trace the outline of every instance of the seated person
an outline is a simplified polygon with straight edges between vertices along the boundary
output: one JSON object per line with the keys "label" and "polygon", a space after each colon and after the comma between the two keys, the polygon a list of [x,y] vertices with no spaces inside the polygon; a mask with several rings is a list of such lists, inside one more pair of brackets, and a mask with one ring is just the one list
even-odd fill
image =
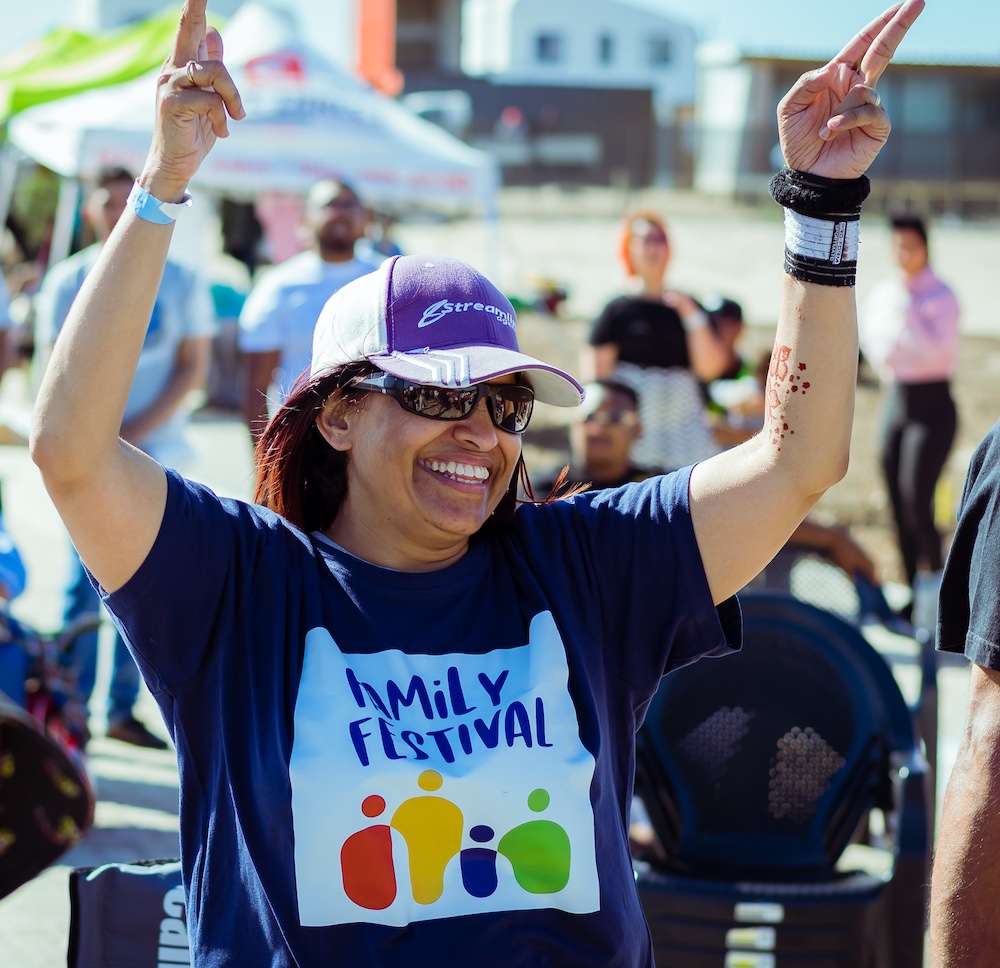
{"label": "seated person", "polygon": [[[554,480],[546,480],[537,487],[537,497],[542,498],[555,488],[562,492],[619,486],[648,477],[649,473],[634,466],[630,459],[630,446],[640,433],[638,393],[630,387],[612,380],[602,379],[586,384],[586,400],[575,410],[569,430],[570,463]],[[874,564],[864,550],[854,542],[845,528],[825,526],[806,518],[792,534],[789,543],[821,552],[853,579],[859,575],[878,586]]]}

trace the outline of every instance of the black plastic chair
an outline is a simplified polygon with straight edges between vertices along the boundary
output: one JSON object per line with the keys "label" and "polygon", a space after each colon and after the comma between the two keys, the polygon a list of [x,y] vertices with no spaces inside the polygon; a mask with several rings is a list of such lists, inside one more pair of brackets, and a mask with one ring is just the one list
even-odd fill
{"label": "black plastic chair", "polygon": [[886,663],[851,624],[788,595],[762,593],[744,598],[744,650],[720,660],[703,660],[664,677],[638,737],[636,788],[658,837],[658,856],[638,868],[637,881],[659,964],[673,968],[750,965],[790,968],[918,968],[922,963],[929,852],[929,794],[926,762],[914,734],[911,713]]}
{"label": "black plastic chair", "polygon": [[909,661],[918,667],[918,685],[911,706],[918,737],[922,738],[931,773],[935,774],[937,765],[938,713],[937,671],[939,660],[932,634],[916,629],[892,610],[879,586],[860,575],[850,578],[821,551],[789,541],[747,587],[744,592],[784,592],[827,611],[864,630],[872,638],[878,625],[910,642],[912,657],[886,656],[887,662]]}

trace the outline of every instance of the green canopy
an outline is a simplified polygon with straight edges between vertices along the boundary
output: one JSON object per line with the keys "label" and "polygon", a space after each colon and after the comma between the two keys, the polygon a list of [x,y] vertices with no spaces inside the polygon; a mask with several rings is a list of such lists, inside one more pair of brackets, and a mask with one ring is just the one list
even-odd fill
{"label": "green canopy", "polygon": [[109,32],[91,35],[65,27],[58,27],[39,39],[0,58],[0,122],[29,107],[68,96],[89,89],[117,84],[145,74],[161,64],[170,48],[177,27],[180,6],[172,5],[155,15]]}

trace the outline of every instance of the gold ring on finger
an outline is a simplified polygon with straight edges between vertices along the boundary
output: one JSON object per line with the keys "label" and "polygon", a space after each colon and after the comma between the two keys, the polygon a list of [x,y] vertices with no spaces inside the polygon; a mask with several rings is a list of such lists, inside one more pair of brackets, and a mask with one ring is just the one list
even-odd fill
{"label": "gold ring on finger", "polygon": [[194,77],[194,69],[198,66],[194,60],[189,60],[186,65],[185,71],[187,78],[193,87],[199,87]]}

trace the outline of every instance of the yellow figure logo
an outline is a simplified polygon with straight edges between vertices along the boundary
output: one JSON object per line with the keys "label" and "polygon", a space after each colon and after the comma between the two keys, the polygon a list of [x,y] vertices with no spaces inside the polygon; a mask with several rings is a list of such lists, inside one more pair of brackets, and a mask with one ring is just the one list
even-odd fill
{"label": "yellow figure logo", "polygon": [[[463,827],[462,811],[452,802],[442,797],[427,795],[411,797],[401,804],[392,816],[391,827],[401,834],[408,848],[411,887],[414,900],[421,904],[430,904],[438,900],[443,892],[444,872],[450,860],[460,852]],[[432,769],[420,773],[418,781],[420,788],[430,793],[439,789],[443,781],[441,775]]]}

